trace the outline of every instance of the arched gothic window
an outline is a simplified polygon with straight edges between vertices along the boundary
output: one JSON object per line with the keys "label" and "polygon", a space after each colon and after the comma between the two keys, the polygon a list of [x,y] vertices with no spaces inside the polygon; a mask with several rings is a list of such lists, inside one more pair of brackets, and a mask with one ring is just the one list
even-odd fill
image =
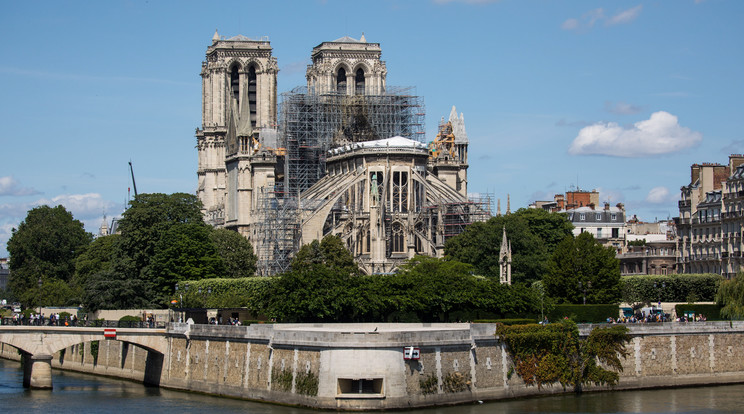
{"label": "arched gothic window", "polygon": [[365,93],[365,76],[364,71],[360,68],[356,71],[355,80],[355,93],[358,95],[364,95]]}
{"label": "arched gothic window", "polygon": [[230,84],[232,96],[236,103],[239,104],[240,83],[239,78],[239,69],[237,65],[232,67],[230,74]]}
{"label": "arched gothic window", "polygon": [[255,66],[251,65],[249,68],[247,76],[248,78],[248,99],[250,107],[251,126],[255,128],[257,121],[257,79]]}
{"label": "arched gothic window", "polygon": [[392,238],[391,236],[392,247],[391,251],[394,253],[400,253],[405,252],[405,248],[404,243],[405,238],[403,232],[403,226],[399,223],[394,223],[392,229]]}
{"label": "arched gothic window", "polygon": [[346,74],[346,70],[342,67],[343,68],[339,68],[337,75],[336,84],[338,93],[345,94],[346,92],[346,80],[347,76]]}

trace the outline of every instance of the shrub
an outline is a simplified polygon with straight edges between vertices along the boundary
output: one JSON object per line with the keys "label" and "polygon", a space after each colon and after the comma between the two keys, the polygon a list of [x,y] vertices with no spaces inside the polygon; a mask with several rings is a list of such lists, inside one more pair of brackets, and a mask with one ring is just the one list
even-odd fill
{"label": "shrub", "polygon": [[566,318],[571,319],[578,323],[599,323],[606,322],[608,317],[617,318],[619,315],[619,305],[613,304],[599,304],[597,305],[557,305],[548,315],[549,321],[557,321]]}
{"label": "shrub", "polygon": [[184,287],[188,285],[188,290],[179,291],[183,296],[184,305],[191,307],[222,308],[231,307],[244,307],[254,314],[259,314],[265,310],[270,300],[269,291],[273,278],[263,277],[232,278],[216,278],[179,282],[180,286]]}
{"label": "shrub", "polygon": [[499,323],[510,326],[513,325],[520,325],[533,324],[537,321],[533,319],[482,319],[480,320],[475,320],[474,323]]}
{"label": "shrub", "polygon": [[685,302],[691,299],[699,301],[713,301],[720,283],[723,279],[721,275],[711,274],[680,274],[667,276],[655,275],[623,276],[621,280],[622,292],[622,300],[627,303],[651,303],[660,301],[665,302]]}
{"label": "shrub", "polygon": [[676,313],[678,317],[682,317],[687,312],[693,312],[697,315],[705,315],[707,320],[723,320],[720,314],[721,309],[720,305],[714,304],[679,304],[675,306]]}

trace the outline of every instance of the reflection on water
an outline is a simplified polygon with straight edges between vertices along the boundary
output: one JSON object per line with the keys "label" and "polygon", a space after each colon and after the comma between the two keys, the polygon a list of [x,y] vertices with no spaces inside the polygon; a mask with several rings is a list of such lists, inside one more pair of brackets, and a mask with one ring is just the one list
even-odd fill
{"label": "reflection on water", "polygon": [[[22,387],[23,374],[17,362],[0,360],[0,413],[40,412],[63,413],[98,413],[125,412],[129,414],[158,413],[194,413],[199,412],[220,413],[281,414],[316,414],[321,411],[278,406],[253,402],[214,397],[193,393],[173,391],[152,387],[146,387],[137,383],[53,370],[54,390],[29,390]],[[580,396],[566,395],[449,407],[405,411],[405,413],[428,414],[555,413],[730,413],[744,412],[744,404],[741,397],[744,393],[744,385],[721,386],[656,390],[594,393],[586,393]]]}

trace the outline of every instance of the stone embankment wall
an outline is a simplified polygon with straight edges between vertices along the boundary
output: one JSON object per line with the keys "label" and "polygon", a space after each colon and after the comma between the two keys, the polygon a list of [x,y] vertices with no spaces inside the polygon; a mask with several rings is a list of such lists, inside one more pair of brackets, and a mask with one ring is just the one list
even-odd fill
{"label": "stone embankment wall", "polygon": [[[416,407],[569,392],[561,387],[527,387],[515,373],[509,355],[494,335],[495,326],[490,324],[399,324],[255,325],[244,327],[173,324],[168,329],[169,352],[162,356],[133,345],[113,340],[99,340],[97,357],[92,354],[90,343],[72,346],[54,356],[53,367],[148,382],[166,387],[248,399],[318,407],[362,410]],[[744,382],[744,323],[709,323],[629,325],[632,337],[618,389]],[[420,348],[420,360],[403,360],[404,348],[410,346]],[[0,343],[0,357],[19,360],[16,349]],[[592,327],[584,325],[579,329],[587,335]]]}

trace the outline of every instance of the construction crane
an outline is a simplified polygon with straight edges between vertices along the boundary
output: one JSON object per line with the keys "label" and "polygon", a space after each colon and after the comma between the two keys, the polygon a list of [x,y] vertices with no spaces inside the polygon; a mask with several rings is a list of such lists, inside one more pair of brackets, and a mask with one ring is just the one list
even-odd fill
{"label": "construction crane", "polygon": [[130,160],[129,165],[132,181],[135,197],[138,195],[135,179],[134,175],[133,170],[132,162]]}

